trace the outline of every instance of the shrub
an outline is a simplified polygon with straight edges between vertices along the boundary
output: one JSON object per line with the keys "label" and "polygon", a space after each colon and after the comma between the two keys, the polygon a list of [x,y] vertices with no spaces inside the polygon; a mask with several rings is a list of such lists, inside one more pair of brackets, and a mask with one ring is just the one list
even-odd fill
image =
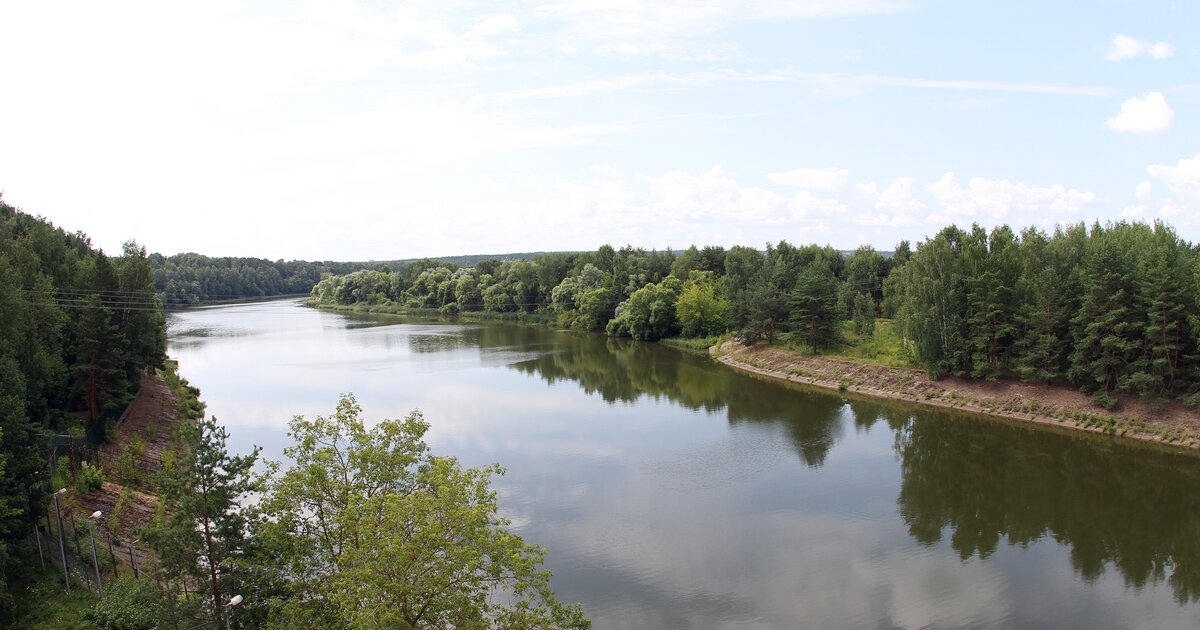
{"label": "shrub", "polygon": [[1118,401],[1112,394],[1104,390],[1100,390],[1093,394],[1091,399],[1093,403],[1105,409],[1111,410],[1116,408]]}
{"label": "shrub", "polygon": [[94,606],[84,614],[83,630],[152,630],[160,627],[168,618],[165,595],[148,582],[141,585],[126,575],[110,585],[106,588],[105,598],[96,602]]}
{"label": "shrub", "polygon": [[98,490],[102,486],[103,480],[103,472],[99,467],[93,466],[87,462],[83,462],[80,467],[76,479],[76,485],[77,489],[80,494],[86,494]]}

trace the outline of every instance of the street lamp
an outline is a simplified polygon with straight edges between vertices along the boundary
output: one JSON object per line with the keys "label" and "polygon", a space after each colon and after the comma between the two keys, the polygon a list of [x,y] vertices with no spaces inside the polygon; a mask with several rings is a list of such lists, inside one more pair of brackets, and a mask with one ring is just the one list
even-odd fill
{"label": "street lamp", "polygon": [[62,560],[64,575],[64,580],[67,592],[70,593],[67,562],[67,558],[65,552],[65,545],[63,541],[63,527],[59,505],[59,496],[67,491],[65,487],[53,493],[58,525],[58,530],[60,545],[60,552]]}
{"label": "street lamp", "polygon": [[102,582],[100,575],[96,546],[94,538],[94,521],[102,517],[103,513],[98,510],[89,515],[89,532],[93,554],[94,569],[95,569],[100,597],[104,599],[104,592]]}
{"label": "street lamp", "polygon": [[228,603],[225,611],[226,617],[225,622],[227,630],[232,630],[233,627],[231,623],[232,613],[232,609],[242,603],[244,598],[239,594],[233,596]]}

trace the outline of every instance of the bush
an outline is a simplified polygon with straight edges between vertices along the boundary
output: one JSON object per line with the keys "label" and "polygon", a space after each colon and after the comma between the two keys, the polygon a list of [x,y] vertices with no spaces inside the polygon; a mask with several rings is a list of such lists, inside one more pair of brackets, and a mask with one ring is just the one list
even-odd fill
{"label": "bush", "polygon": [[1111,393],[1105,390],[1101,390],[1094,393],[1091,398],[1093,403],[1105,409],[1112,410],[1117,407],[1118,401]]}
{"label": "bush", "polygon": [[105,598],[96,602],[94,606],[84,614],[83,630],[153,630],[160,627],[169,627],[165,595],[150,583],[139,584],[126,575],[106,587]]}
{"label": "bush", "polygon": [[103,472],[99,467],[93,466],[87,462],[83,462],[80,467],[76,477],[76,488],[80,494],[86,494],[98,490],[102,486],[103,480]]}

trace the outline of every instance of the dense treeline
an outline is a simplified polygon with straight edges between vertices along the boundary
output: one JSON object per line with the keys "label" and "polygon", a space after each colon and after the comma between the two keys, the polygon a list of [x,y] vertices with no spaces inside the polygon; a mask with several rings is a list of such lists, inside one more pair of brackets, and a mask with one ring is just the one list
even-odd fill
{"label": "dense treeline", "polygon": [[[154,270],[155,287],[167,306],[180,306],[219,301],[309,293],[322,277],[333,274],[347,274],[364,269],[383,270],[403,268],[417,261],[405,260],[381,262],[347,262],[294,260],[290,261],[240,257],[209,257],[194,253],[186,253],[169,256],[153,253],[149,258]],[[456,256],[436,259],[441,263],[456,267],[463,264],[473,264],[486,259],[518,260],[544,255],[540,252],[509,254],[498,256]]]}
{"label": "dense treeline", "polygon": [[151,254],[150,260],[154,268],[155,287],[168,306],[187,305],[214,301],[308,293],[324,274],[344,274],[363,268],[371,263],[288,261],[271,261],[255,258],[212,258],[193,253],[186,253],[165,257],[160,254]]}
{"label": "dense treeline", "polygon": [[85,235],[68,233],[42,219],[23,214],[0,200],[0,619],[6,619],[13,600],[12,582],[29,566],[18,559],[31,557],[30,534],[37,516],[45,513],[48,491],[46,437],[50,434],[87,429],[92,438],[102,436],[105,420],[117,416],[137,390],[142,372],[162,363],[165,343],[161,306],[154,291],[152,271],[145,250],[130,241],[119,258],[93,248]]}
{"label": "dense treeline", "polygon": [[885,282],[888,304],[912,346],[915,359],[932,374],[982,378],[1017,377],[1031,382],[1068,383],[1093,394],[1095,403],[1111,408],[1115,393],[1132,393],[1155,401],[1181,396],[1195,402],[1199,304],[1200,254],[1164,224],[1120,223],[1105,227],[1076,225],[1058,229],[1052,236],[1030,228],[1018,235],[1005,225],[988,233],[977,226],[967,232],[951,226],[922,244],[909,262]]}
{"label": "dense treeline", "polygon": [[647,340],[675,337],[704,337],[732,331],[745,343],[778,341],[818,351],[836,347],[849,324],[856,335],[872,335],[877,315],[893,317],[904,338],[904,356],[936,376],[949,375],[979,379],[1018,378],[1032,382],[1070,384],[1092,393],[1097,404],[1113,406],[1115,393],[1132,393],[1157,401],[1179,396],[1195,400],[1200,276],[1197,249],[1164,224],[1120,223],[1107,226],[1067,225],[1050,234],[1031,228],[1018,234],[1007,226],[963,230],[951,225],[913,250],[906,240],[887,256],[864,246],[848,255],[825,245],[792,246],[784,240],[761,251],[746,247],[692,247],[680,253],[602,246],[596,252],[552,254],[526,261],[485,261],[466,268],[422,260],[398,271],[368,270],[323,279],[311,291],[315,305],[363,305],[458,312],[537,313],[553,315],[561,326]]}
{"label": "dense treeline", "polygon": [[848,256],[828,246],[796,247],[782,241],[761,251],[746,247],[692,247],[680,253],[604,246],[593,252],[548,254],[528,261],[483,261],[471,267],[459,267],[432,261],[418,261],[398,271],[366,270],[325,278],[312,289],[312,301],[319,305],[372,305],[449,312],[540,313],[553,315],[560,326],[649,340],[678,336],[705,337],[736,329],[747,343],[784,335],[820,348],[834,344],[841,319],[861,311],[855,321],[872,322],[882,296],[882,283],[895,260],[906,260],[909,246],[905,242],[891,258],[864,246]]}

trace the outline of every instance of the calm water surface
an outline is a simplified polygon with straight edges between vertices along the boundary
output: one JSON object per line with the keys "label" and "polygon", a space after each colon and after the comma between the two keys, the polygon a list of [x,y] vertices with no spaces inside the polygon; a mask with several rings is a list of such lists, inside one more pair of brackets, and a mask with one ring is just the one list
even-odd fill
{"label": "calm water surface", "polygon": [[497,481],[503,512],[522,536],[547,548],[554,589],[564,600],[581,602],[596,628],[1200,628],[1200,458],[1104,439],[808,391],[739,374],[698,356],[655,345],[513,325],[424,323],[316,312],[290,300],[187,311],[171,317],[169,352],[231,434],[230,447],[243,452],[259,444],[269,458],[281,459],[289,417],[332,413],[340,392],[354,392],[368,418],[399,417],[420,408],[433,426],[427,438],[435,453],[455,456],[470,466],[500,461],[509,473]]}

